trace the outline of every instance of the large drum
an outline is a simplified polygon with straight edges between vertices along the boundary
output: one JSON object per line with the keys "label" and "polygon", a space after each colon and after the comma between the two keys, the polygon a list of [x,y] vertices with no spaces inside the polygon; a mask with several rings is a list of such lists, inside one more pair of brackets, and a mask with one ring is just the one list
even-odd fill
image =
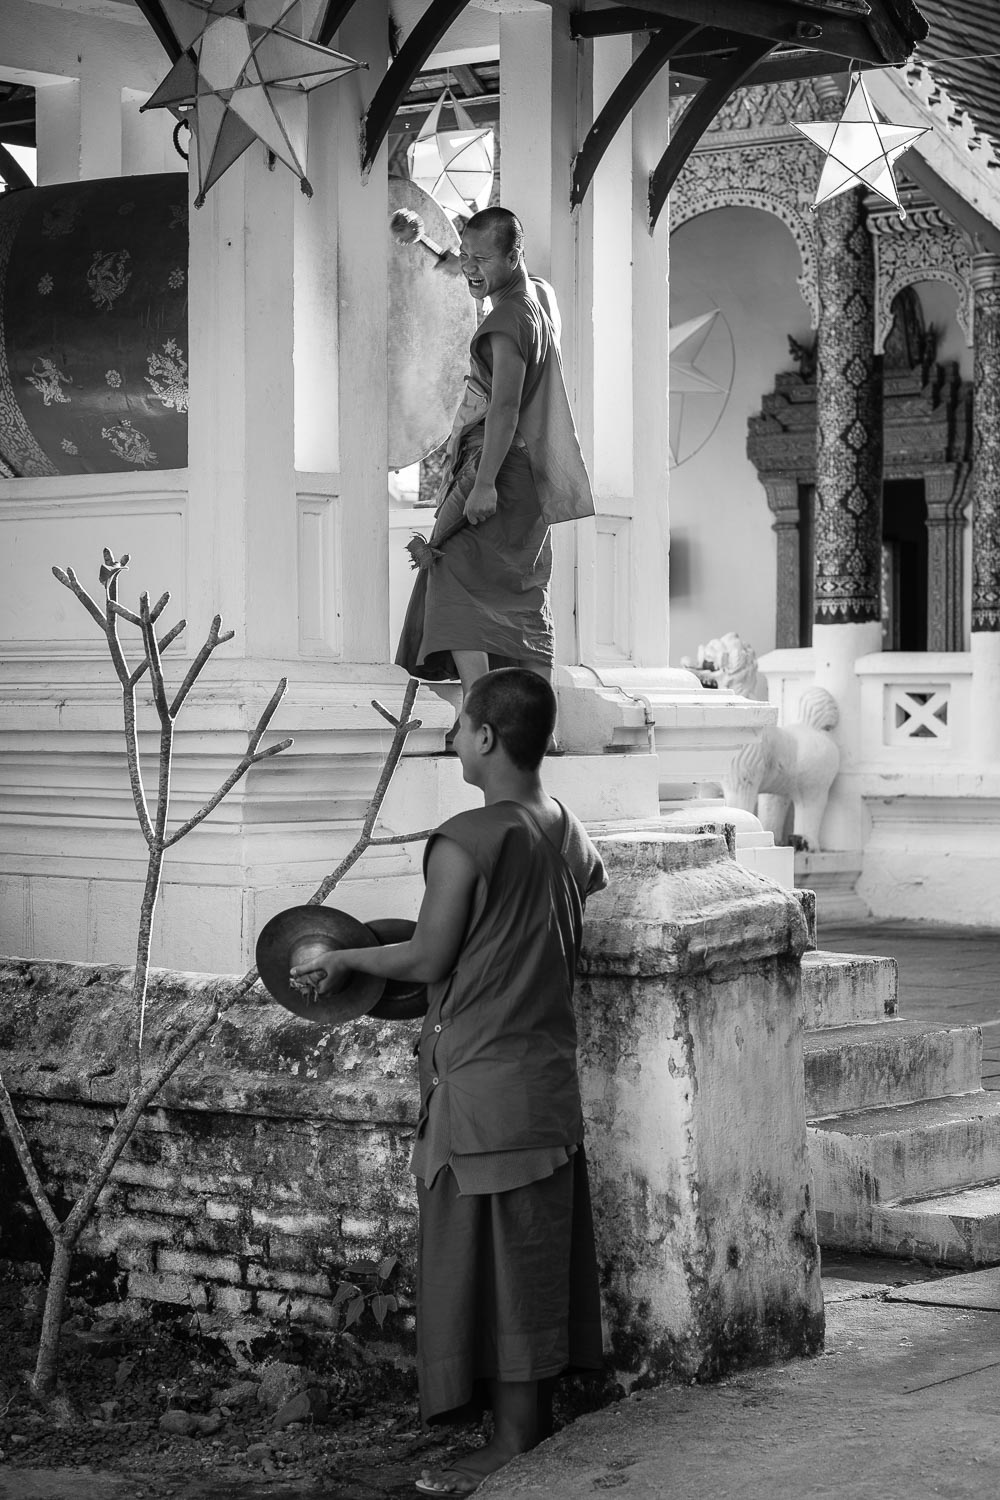
{"label": "large drum", "polygon": [[187,463],[188,366],[187,362],[188,188],[186,174],[176,173],[84,182],[10,192],[0,200],[0,460],[7,475],[26,476],[112,472],[180,467]]}
{"label": "large drum", "polygon": [[[92,181],[16,191],[0,197],[0,473],[11,477],[181,468],[187,464],[188,357],[187,310],[188,244],[188,181],[184,172]],[[468,367],[468,343],[476,323],[475,308],[462,280],[434,269],[434,258],[422,245],[399,246],[385,225],[389,248],[389,465],[396,469],[422,458],[447,438]],[[454,249],[459,242],[449,220],[432,198],[407,179],[390,179],[390,213],[403,206],[421,214],[429,237]]]}
{"label": "large drum", "polygon": [[[435,268],[435,256],[421,243],[401,245],[390,235],[389,274],[389,467],[400,468],[426,456],[448,438],[469,369],[469,343],[476,326],[476,307],[464,280]],[[459,239],[447,215],[430,195],[407,178],[389,179],[389,216],[401,209],[411,209],[422,217],[426,237],[443,248],[458,250]]]}

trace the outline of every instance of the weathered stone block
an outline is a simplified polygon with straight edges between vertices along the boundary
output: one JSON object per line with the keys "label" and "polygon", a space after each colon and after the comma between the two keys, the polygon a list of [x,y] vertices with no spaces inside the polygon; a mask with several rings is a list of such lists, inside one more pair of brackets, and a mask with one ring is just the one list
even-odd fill
{"label": "weathered stone block", "polygon": [[588,904],[585,974],[579,988],[581,1077],[612,1358],[624,1386],[634,1385],[670,1367],[701,1378],[752,1362],[815,1351],[822,1342],[823,1314],[805,1122],[799,958],[809,938],[801,907],[789,894],[729,859],[718,836],[621,836],[599,840],[612,885]]}

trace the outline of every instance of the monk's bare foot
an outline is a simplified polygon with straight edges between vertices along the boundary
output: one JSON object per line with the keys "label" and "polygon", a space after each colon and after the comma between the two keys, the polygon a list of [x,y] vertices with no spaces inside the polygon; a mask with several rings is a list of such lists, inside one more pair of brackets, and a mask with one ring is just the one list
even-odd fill
{"label": "monk's bare foot", "polygon": [[506,1465],[517,1455],[497,1448],[491,1443],[482,1448],[472,1451],[439,1470],[425,1469],[415,1483],[415,1487],[418,1492],[426,1495],[463,1496],[472,1494],[487,1477]]}

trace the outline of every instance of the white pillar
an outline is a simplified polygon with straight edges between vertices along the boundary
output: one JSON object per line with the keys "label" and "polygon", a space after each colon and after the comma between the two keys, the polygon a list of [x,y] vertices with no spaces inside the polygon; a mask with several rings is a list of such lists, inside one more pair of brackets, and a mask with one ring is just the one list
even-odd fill
{"label": "white pillar", "polygon": [[[524,226],[527,268],[553,283],[563,322],[561,346],[567,387],[586,455],[589,446],[584,434],[590,407],[582,393],[579,312],[586,302],[578,282],[578,229],[570,210],[571,165],[576,147],[579,89],[588,85],[579,68],[582,48],[570,38],[567,13],[558,8],[539,7],[537,12],[500,15],[500,98],[501,142],[500,165],[503,205],[516,213]],[[552,594],[557,661],[578,661],[575,582],[578,524],[557,525],[552,532],[554,564]]]}
{"label": "white pillar", "polygon": [[833,785],[822,825],[822,846],[824,850],[861,850],[865,843],[864,811],[857,787],[856,773],[862,754],[862,731],[860,681],[855,670],[858,658],[881,651],[881,624],[877,620],[863,623],[813,624],[812,652],[815,670],[814,683],[827,689],[837,701],[840,721],[834,734],[840,750],[839,773]]}
{"label": "white pillar", "polygon": [[268,171],[263,148],[255,144],[215,183],[201,209],[190,209],[190,359],[188,550],[189,609],[217,607],[237,637],[225,650],[230,656],[289,656],[296,653],[296,522],[293,455],[292,281],[295,178],[281,164]]}
{"label": "white pillar", "polygon": [[80,177],[81,89],[79,79],[67,79],[36,86],[35,96],[37,161],[37,186],[45,186],[76,180]]}
{"label": "white pillar", "polygon": [[359,133],[363,114],[386,68],[387,0],[369,0],[354,8],[338,34],[338,49],[370,65],[367,71],[356,71],[331,87],[336,91],[336,116],[339,337],[339,445],[340,477],[341,621],[344,659],[357,662],[383,662],[389,659],[388,620],[388,292],[388,145],[384,143],[365,182],[359,176]]}
{"label": "white pillar", "polygon": [[[580,607],[583,660],[589,665],[666,667],[669,654],[668,621],[669,516],[668,511],[668,225],[664,214],[652,236],[648,231],[648,177],[667,143],[668,85],[665,71],[653,83],[619,131],[598,167],[590,190],[593,206],[593,368],[594,472],[599,515],[582,544]],[[606,38],[594,43],[594,113],[599,111],[632,62],[637,45],[631,38]]]}

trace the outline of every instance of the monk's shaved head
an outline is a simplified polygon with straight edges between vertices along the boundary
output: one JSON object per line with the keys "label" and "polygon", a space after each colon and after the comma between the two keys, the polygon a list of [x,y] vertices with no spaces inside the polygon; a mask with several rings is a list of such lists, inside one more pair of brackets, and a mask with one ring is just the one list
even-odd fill
{"label": "monk's shaved head", "polygon": [[465,227],[466,231],[487,232],[492,234],[501,253],[507,255],[513,253],[522,254],[524,238],[522,225],[516,215],[509,210],[499,206],[487,208],[478,212],[469,219]]}
{"label": "monk's shaved head", "polygon": [[514,764],[521,770],[536,770],[545,754],[556,722],[556,698],[550,685],[542,676],[521,667],[493,670],[476,680],[464,701],[463,710],[473,729],[488,724]]}

